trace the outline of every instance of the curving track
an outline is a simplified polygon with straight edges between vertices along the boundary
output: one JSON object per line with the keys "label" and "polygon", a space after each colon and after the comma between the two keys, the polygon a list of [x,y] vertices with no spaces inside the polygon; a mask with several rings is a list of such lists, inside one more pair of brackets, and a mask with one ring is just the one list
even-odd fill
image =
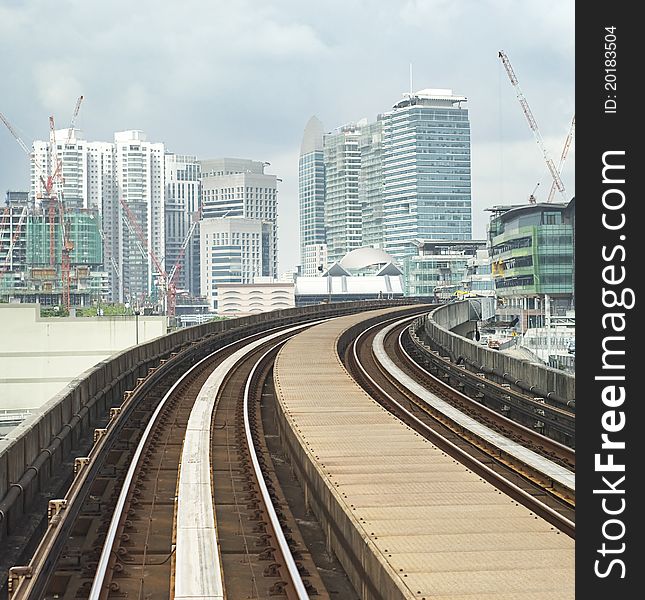
{"label": "curving track", "polygon": [[276,593],[291,598],[307,598],[314,590],[324,599],[324,588],[285,505],[274,506],[269,464],[257,433],[258,388],[266,378],[266,369],[280,344],[308,324],[252,335],[230,343],[196,362],[187,370],[169,369],[166,377],[148,385],[142,380],[125,398],[122,407],[114,411],[107,429],[97,432],[97,441],[90,456],[79,464],[80,471],[66,499],[56,503],[49,528],[29,567],[14,568],[12,598],[78,598],[167,597],[171,589],[175,598],[221,598],[268,597]]}
{"label": "curving track", "polygon": [[[282,434],[292,454],[296,471],[309,492],[309,503],[328,530],[333,548],[362,598],[397,598],[504,599],[573,598],[574,525],[569,516],[572,507],[548,505],[559,500],[551,495],[545,503],[527,492],[528,481],[522,475],[502,473],[502,466],[480,449],[478,457],[463,450],[463,438],[451,429],[429,433],[424,412],[406,397],[386,405],[383,392],[369,387],[369,394],[351,377],[338,356],[352,356],[352,341],[374,321],[392,321],[397,311],[383,311],[376,316],[345,317],[315,327],[295,337],[281,349],[274,369]],[[380,371],[373,365],[366,370],[371,377],[378,378]],[[369,355],[372,343],[358,344]],[[306,380],[296,375],[307,369]]]}
{"label": "curving track", "polygon": [[[561,451],[471,400],[472,407],[419,369],[405,352],[402,332],[423,307],[407,307],[277,328],[243,337],[232,334],[226,344],[204,356],[188,348],[141,380],[112,414],[106,430],[98,430],[91,454],[77,463],[79,472],[65,500],[51,502],[50,526],[30,565],[13,570],[13,600],[27,598],[163,598],[216,600],[246,598],[331,598],[280,485],[265,440],[259,404],[272,372],[276,397],[276,422],[291,464],[303,484],[305,505],[314,509],[327,536],[327,551],[335,551],[360,598],[460,598],[468,596],[496,599],[569,597],[571,586],[574,486],[565,481],[554,484],[553,472],[535,467],[553,462],[543,455]],[[468,413],[465,420],[455,416],[456,407],[435,402],[442,393]],[[361,389],[341,364],[339,349],[349,369],[371,396]],[[532,445],[530,465],[526,452],[512,453],[523,444]],[[488,437],[481,432],[490,425],[498,428]],[[522,592],[509,578],[515,570]],[[472,423],[477,413],[487,424]]]}
{"label": "curving track", "polygon": [[[509,375],[507,383],[498,383],[486,375],[493,370],[482,367],[483,372],[476,373],[467,369],[465,364],[456,364],[438,351],[433,351],[421,341],[419,335],[423,336],[423,318],[415,320],[408,328],[401,330],[400,343],[397,347],[393,347],[394,355],[400,355],[405,363],[413,364],[412,375],[430,387],[436,386],[437,378],[468,394],[482,404],[502,413],[510,418],[547,436],[571,448],[575,448],[575,402],[564,403],[549,396],[538,398],[518,389]],[[411,356],[415,359],[411,363],[405,355]]]}
{"label": "curving track", "polygon": [[427,377],[420,383],[408,373],[419,370],[401,346],[401,336],[409,324],[410,319],[406,318],[372,325],[357,335],[347,349],[345,360],[350,372],[367,391],[406,423],[500,489],[544,518],[569,535],[575,536],[575,485],[573,472],[564,466],[573,462],[573,451],[496,413],[433,377],[429,386]]}

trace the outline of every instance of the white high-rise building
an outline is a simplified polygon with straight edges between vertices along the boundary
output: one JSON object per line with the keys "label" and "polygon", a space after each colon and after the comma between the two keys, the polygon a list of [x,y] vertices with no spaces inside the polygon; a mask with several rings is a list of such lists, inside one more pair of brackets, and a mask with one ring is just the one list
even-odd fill
{"label": "white high-rise building", "polygon": [[367,125],[365,121],[357,124],[344,125],[330,134],[326,134],[323,139],[325,172],[325,204],[324,209],[326,238],[328,258],[330,263],[338,261],[349,252],[361,246],[361,208],[358,189],[359,175],[361,164],[360,141],[361,125]]}
{"label": "white high-rise building", "polygon": [[163,143],[148,142],[143,131],[129,130],[115,133],[115,165],[118,200],[110,214],[104,211],[104,218],[120,225],[117,262],[122,268],[122,284],[119,289],[119,301],[137,305],[142,303],[156,291],[155,285],[159,269],[150,255],[151,250],[164,269],[165,238],[164,215],[165,170],[165,148]]}
{"label": "white high-rise building", "polygon": [[203,218],[215,218],[242,217],[246,219],[257,219],[270,222],[272,226],[273,246],[273,255],[270,259],[271,271],[268,275],[277,279],[277,176],[263,172],[268,163],[244,159],[228,158],[201,160],[201,182],[202,214]]}
{"label": "white high-rise building", "polygon": [[199,269],[199,236],[197,228],[193,229],[190,240],[185,240],[198,216],[200,201],[200,164],[194,156],[186,156],[167,153],[165,157],[165,248],[166,270],[169,274],[173,266],[177,264],[177,270],[173,282],[178,290],[186,290],[193,296],[198,296],[200,292]]}
{"label": "white high-rise building", "polygon": [[[63,184],[61,191],[67,208],[88,208],[88,191],[87,168],[88,155],[87,142],[81,138],[81,132],[76,129],[55,130],[56,156],[60,163],[62,168],[61,172]],[[36,140],[33,144],[33,150],[31,164],[31,196],[36,199],[36,205],[41,204],[45,194],[45,182],[48,176],[53,173],[53,155],[50,141]]]}
{"label": "white high-rise building", "polygon": [[302,272],[303,276],[321,276],[323,272],[327,269],[328,264],[327,245],[325,244],[309,244],[304,247],[304,252],[302,268]]}
{"label": "white high-rise building", "polygon": [[383,131],[383,122],[380,114],[376,121],[362,126],[359,141],[360,155],[361,159],[358,186],[358,195],[361,208],[361,239],[362,245],[376,248],[384,248],[383,215]]}
{"label": "white high-rise building", "polygon": [[119,239],[120,223],[111,218],[103,218],[103,214],[113,215],[119,202],[116,172],[115,146],[110,142],[92,142],[87,144],[87,178],[88,202],[89,206],[98,208],[101,214],[104,268],[107,274],[109,282],[109,298],[116,301],[119,297],[119,289],[121,282],[121,266],[119,262]]}
{"label": "white high-rise building", "polygon": [[273,222],[264,220],[239,217],[219,217],[200,220],[200,267],[201,295],[207,298],[211,308],[217,309],[218,285],[222,283],[235,283],[242,284],[253,283],[255,277],[264,277],[275,278],[277,267],[275,260],[275,243]]}
{"label": "white high-rise building", "polygon": [[[110,274],[110,300],[139,304],[153,293],[156,268],[148,252],[148,247],[163,263],[165,250],[164,211],[165,177],[164,170],[164,144],[147,142],[145,134],[140,131],[115,132],[114,142],[87,142],[77,130],[59,130],[55,133],[57,157],[61,163],[63,183],[63,198],[66,209],[97,208],[101,215],[105,270]],[[42,203],[45,193],[44,179],[52,172],[52,156],[50,141],[36,140],[33,145],[31,168],[31,195],[37,205]],[[132,223],[123,208],[122,200],[127,206],[133,216]]]}
{"label": "white high-rise building", "polygon": [[308,271],[307,255],[311,253],[311,248],[318,248],[325,243],[325,172],[323,142],[323,126],[319,119],[313,115],[307,123],[305,128],[301,145],[299,161],[299,215],[300,237],[300,257],[304,276],[316,276],[318,264],[314,266],[314,271]]}

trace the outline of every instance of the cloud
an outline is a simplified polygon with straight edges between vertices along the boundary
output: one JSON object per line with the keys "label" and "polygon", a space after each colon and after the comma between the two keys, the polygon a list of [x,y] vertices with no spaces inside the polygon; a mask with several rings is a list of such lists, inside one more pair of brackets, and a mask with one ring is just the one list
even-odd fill
{"label": "cloud", "polygon": [[50,60],[35,64],[33,70],[34,82],[41,105],[50,109],[53,114],[66,114],[73,108],[78,97],[82,94],[83,86],[76,75],[77,71],[72,62],[66,62],[58,60]]}
{"label": "cloud", "polygon": [[[552,155],[558,157],[574,107],[573,1],[546,0],[409,0],[401,3],[367,0],[308,3],[298,0],[175,2],[116,0],[106,3],[71,0],[2,1],[0,8],[0,66],[4,79],[0,108],[27,142],[47,137],[47,117],[53,113],[59,126],[66,126],[78,94],[86,96],[77,122],[89,139],[112,139],[114,130],[144,129],[151,141],[163,141],[170,150],[205,157],[230,155],[270,161],[273,170],[281,179],[280,270],[290,268],[297,260],[297,155],[305,122],[315,113],[328,129],[388,110],[409,87],[409,63],[414,65],[414,88],[446,87],[468,96],[473,142],[473,205],[497,199],[496,158],[501,139],[507,158],[526,151],[529,164],[506,170],[503,185],[509,202],[529,194],[543,166],[512,88],[496,55],[501,48],[508,53],[545,139],[553,140]],[[28,182],[23,155],[7,131],[0,131],[0,188],[26,188]]]}

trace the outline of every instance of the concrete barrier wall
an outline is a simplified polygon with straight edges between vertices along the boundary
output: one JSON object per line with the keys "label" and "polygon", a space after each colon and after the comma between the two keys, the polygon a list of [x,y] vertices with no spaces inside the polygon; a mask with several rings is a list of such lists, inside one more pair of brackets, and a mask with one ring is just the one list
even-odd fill
{"label": "concrete barrier wall", "polygon": [[566,401],[575,401],[575,377],[571,375],[549,367],[513,357],[485,347],[450,330],[460,327],[472,318],[472,311],[467,300],[444,305],[434,310],[423,318],[422,330],[417,332],[425,334],[426,339],[434,348],[449,356],[455,362],[462,360],[491,368],[516,380],[522,381],[541,390],[552,393]]}
{"label": "concrete barrier wall", "polygon": [[267,328],[317,315],[321,317],[408,303],[404,301],[367,301],[316,305],[270,312],[241,318],[207,323],[183,329],[126,350],[109,359],[102,361],[71,382],[59,393],[0,441],[0,541],[20,519],[36,494],[44,489],[49,479],[74,448],[78,448],[81,439],[85,439],[111,406],[120,406],[125,391],[134,388],[137,378],[146,376],[149,368],[157,366],[160,359],[198,341],[206,343],[219,333],[246,326],[267,324]]}
{"label": "concrete barrier wall", "polygon": [[41,317],[39,304],[0,304],[0,327],[3,343],[0,349],[0,408],[31,410],[39,408],[77,377],[100,361],[135,345],[137,338],[142,344],[166,334],[166,318],[161,316],[113,316],[76,318],[66,317]]}

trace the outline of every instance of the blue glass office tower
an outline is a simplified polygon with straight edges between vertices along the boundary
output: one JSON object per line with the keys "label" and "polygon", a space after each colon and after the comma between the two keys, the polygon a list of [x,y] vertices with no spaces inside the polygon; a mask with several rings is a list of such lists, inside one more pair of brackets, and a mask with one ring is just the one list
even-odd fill
{"label": "blue glass office tower", "polygon": [[454,95],[452,90],[425,89],[408,95],[383,116],[383,225],[385,250],[398,259],[416,254],[416,246],[411,242],[415,239],[436,240],[466,240],[472,238],[470,134],[468,111],[463,105],[467,97]]}

